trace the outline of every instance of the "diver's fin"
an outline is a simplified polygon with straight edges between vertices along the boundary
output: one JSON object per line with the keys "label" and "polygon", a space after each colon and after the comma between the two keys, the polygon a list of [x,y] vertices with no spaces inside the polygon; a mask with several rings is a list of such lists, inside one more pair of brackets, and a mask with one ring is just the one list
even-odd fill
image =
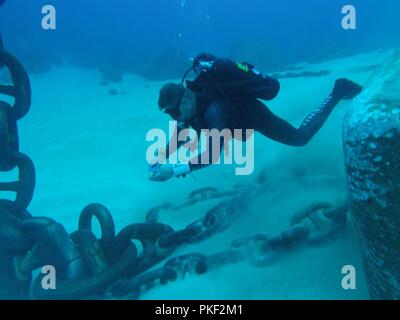
{"label": "diver's fin", "polygon": [[337,79],[332,93],[340,97],[341,99],[348,100],[352,99],[362,92],[362,86],[350,80],[344,78],[340,79]]}

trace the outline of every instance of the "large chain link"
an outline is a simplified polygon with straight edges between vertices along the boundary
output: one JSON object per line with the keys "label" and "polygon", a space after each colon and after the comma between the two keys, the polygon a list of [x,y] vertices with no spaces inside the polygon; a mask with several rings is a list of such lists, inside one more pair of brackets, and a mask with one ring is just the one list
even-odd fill
{"label": "large chain link", "polygon": [[[35,281],[33,287],[34,298],[47,299],[72,299],[103,296],[108,287],[122,279],[136,276],[171,254],[175,248],[159,250],[156,244],[163,235],[173,231],[172,227],[159,223],[152,224],[144,223],[133,224],[123,228],[116,236],[113,218],[108,210],[100,204],[94,203],[84,208],[80,216],[78,230],[67,236],[64,231],[51,224],[46,225],[42,222],[47,218],[40,218],[40,227],[35,229],[41,235],[36,238],[42,241],[36,241],[32,254],[27,256],[28,262],[24,261],[23,266],[30,265],[30,270],[34,270],[37,266],[47,263],[57,265],[57,269],[62,271],[56,290],[44,290],[41,286],[42,274]],[[98,240],[92,229],[92,218],[98,219],[102,234]],[[30,224],[37,224],[34,218]],[[49,251],[49,247],[56,250]],[[136,245],[134,241],[141,243]]]}
{"label": "large chain link", "polygon": [[[40,283],[44,275],[39,275],[33,283],[33,297],[46,299],[61,298],[65,299],[83,297],[95,294],[101,294],[108,286],[122,277],[133,277],[171,254],[176,246],[172,245],[165,249],[157,245],[161,237],[174,231],[171,227],[158,223],[133,224],[123,229],[116,236],[113,219],[108,210],[100,204],[92,204],[86,207],[80,215],[78,231],[68,235],[64,227],[52,219],[44,217],[32,217],[26,210],[32,198],[35,185],[35,170],[31,159],[19,151],[18,122],[29,111],[31,100],[31,90],[28,76],[23,67],[15,57],[1,49],[0,54],[0,65],[9,71],[12,84],[0,84],[0,93],[15,99],[12,105],[4,101],[0,101],[0,171],[9,171],[18,168],[18,181],[0,183],[0,191],[16,192],[15,200],[0,200],[0,251],[2,258],[0,267],[8,268],[13,265],[15,288],[24,288],[25,292],[12,292],[9,297],[27,297],[27,285],[19,285],[18,276],[29,282],[31,278],[32,271],[45,265],[52,265],[56,268],[59,281],[57,290],[43,290]],[[101,227],[101,239],[97,239],[92,230],[92,217],[97,219]],[[141,242],[142,250],[135,246],[133,240]],[[12,279],[9,272],[5,279]]]}
{"label": "large chain link", "polygon": [[[11,84],[0,84],[0,93],[9,97],[15,101],[11,104],[0,100],[0,171],[6,172],[18,168],[18,181],[4,182],[0,183],[0,191],[15,192],[15,200],[0,199],[0,250],[3,256],[0,262],[2,265],[7,261],[13,261],[18,257],[26,253],[33,245],[34,240],[21,229],[19,225],[22,220],[30,218],[30,214],[26,210],[32,199],[35,186],[35,171],[33,163],[30,158],[19,151],[18,120],[22,119],[30,109],[31,101],[31,92],[29,79],[25,70],[16,58],[4,50],[2,46],[0,48],[0,66],[9,72],[11,79]],[[26,298],[30,280],[30,275],[21,276],[15,267],[15,263],[12,262],[12,268],[15,275],[14,279],[8,274],[4,276],[10,276],[12,280],[6,278],[5,281],[11,282],[8,296],[15,298]]]}
{"label": "large chain link", "polygon": [[168,282],[183,278],[188,274],[199,275],[224,265],[247,261],[254,267],[267,267],[276,262],[282,254],[290,252],[306,243],[313,245],[330,239],[345,227],[347,219],[348,203],[345,199],[335,205],[320,202],[314,203],[293,215],[288,229],[271,238],[266,233],[258,233],[236,239],[232,242],[229,250],[216,253],[208,256],[201,253],[191,253],[173,257],[166,261],[162,267],[139,275],[129,280],[123,280],[116,283],[108,289],[109,294],[115,297],[123,297],[127,299],[138,299],[143,291],[154,287],[157,283],[164,285]]}
{"label": "large chain link", "polygon": [[[229,197],[229,200],[223,200],[207,212],[204,217],[193,222],[183,229],[168,234],[162,237],[159,242],[159,246],[164,247],[175,246],[183,244],[194,243],[200,242],[229,227],[246,209],[252,196],[256,193],[254,188],[246,188],[221,192],[213,188],[203,188],[192,192],[189,196],[189,200],[183,204],[174,206],[166,204],[151,209],[146,216],[146,221],[156,221],[159,211],[167,209],[172,210],[178,210],[177,208],[187,207],[197,197],[195,203],[206,200]],[[152,219],[149,218],[151,215]]]}
{"label": "large chain link", "polygon": [[17,193],[11,209],[14,215],[21,217],[28,206],[32,199],[35,185],[35,172],[33,163],[30,158],[19,151],[18,126],[17,121],[24,117],[30,108],[31,102],[31,92],[29,78],[24,68],[15,57],[4,50],[0,52],[0,61],[9,72],[11,76],[12,85],[0,85],[0,93],[14,98],[14,102],[13,106],[4,101],[0,101],[0,171],[10,171],[17,167],[19,173],[19,177],[18,181],[5,183],[0,183],[0,191],[9,191]]}

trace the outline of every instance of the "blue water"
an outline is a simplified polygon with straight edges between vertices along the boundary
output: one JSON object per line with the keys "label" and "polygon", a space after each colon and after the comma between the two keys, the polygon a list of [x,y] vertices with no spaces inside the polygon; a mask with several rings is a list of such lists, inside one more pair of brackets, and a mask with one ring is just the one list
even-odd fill
{"label": "blue water", "polygon": [[[146,133],[153,128],[168,129],[167,116],[157,111],[158,92],[165,81],[180,78],[189,58],[203,51],[255,63],[263,72],[285,72],[299,66],[307,71],[329,70],[325,76],[282,79],[280,96],[267,104],[273,112],[296,125],[326,97],[337,77],[348,77],[362,84],[366,84],[374,67],[386,59],[393,48],[400,47],[398,20],[400,2],[396,0],[351,0],[357,12],[357,30],[343,30],[341,8],[350,1],[292,0],[154,0],[73,1],[59,0],[7,0],[0,10],[0,29],[6,50],[18,57],[29,73],[33,91],[31,111],[19,124],[21,150],[31,157],[36,166],[37,180],[35,196],[28,210],[35,216],[47,216],[59,222],[70,232],[76,230],[79,213],[87,203],[100,202],[107,206],[113,214],[117,231],[129,224],[144,221],[145,214],[150,208],[168,202],[182,204],[192,191],[204,187],[214,187],[222,191],[237,190],[237,185],[255,185],[255,179],[262,170],[267,170],[267,180],[238,221],[226,230],[199,244],[178,248],[175,254],[194,252],[210,254],[226,250],[234,238],[262,231],[273,237],[289,227],[290,216],[313,202],[324,201],[334,203],[346,195],[341,132],[342,120],[349,102],[341,103],[312,142],[304,148],[293,148],[256,136],[255,173],[248,177],[237,177],[230,166],[213,166],[188,177],[159,184],[149,181],[145,154],[147,146]],[[246,263],[225,266],[201,276],[192,276],[142,293],[142,299],[368,299],[369,295],[363,271],[362,257],[353,225],[349,223],[340,235],[326,245],[291,251],[270,268],[255,268]],[[189,208],[162,213],[161,221],[179,230],[199,218],[220,200],[199,203]],[[356,266],[358,273],[357,290],[342,290],[341,285],[341,267],[348,264]],[[41,8],[48,4],[54,5],[57,13],[57,30],[43,30]],[[0,72],[0,82],[8,78]]]}
{"label": "blue water", "polygon": [[168,47],[181,47],[190,57],[201,51],[212,51],[219,55],[230,55],[232,44],[241,40],[265,41],[281,55],[296,55],[290,59],[304,59],[313,52],[326,48],[330,51],[345,52],[358,52],[377,48],[398,46],[400,41],[397,33],[399,29],[397,20],[400,4],[395,0],[353,0],[350,4],[354,5],[357,11],[357,30],[343,31],[341,27],[341,9],[348,1],[320,1],[316,0],[296,1],[288,0],[278,1],[252,0],[244,2],[239,0],[226,1],[192,0],[185,1],[183,7],[180,0],[130,1],[123,0],[107,1],[84,0],[75,5],[61,0],[54,0],[49,3],[56,6],[58,19],[57,31],[45,32],[40,27],[42,6],[50,2],[41,0],[33,1],[15,0],[6,2],[0,12],[0,27],[8,47],[18,54],[20,50],[32,49],[41,52],[49,52],[59,55],[71,55],[79,57],[99,57],[112,54],[129,57],[140,62],[148,56]]}

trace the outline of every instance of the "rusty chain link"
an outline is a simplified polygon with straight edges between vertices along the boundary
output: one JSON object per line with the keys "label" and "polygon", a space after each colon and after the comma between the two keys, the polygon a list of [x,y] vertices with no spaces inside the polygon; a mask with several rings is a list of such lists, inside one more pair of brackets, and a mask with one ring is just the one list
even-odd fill
{"label": "rusty chain link", "polygon": [[[19,151],[18,122],[30,110],[31,96],[30,82],[27,73],[17,59],[2,49],[0,55],[0,64],[10,72],[12,83],[8,85],[0,84],[0,93],[15,99],[12,105],[4,101],[0,101],[0,171],[9,171],[18,168],[18,181],[0,183],[0,191],[16,192],[15,200],[0,200],[0,251],[2,258],[0,267],[10,266],[11,261],[15,260],[12,267],[16,276],[13,282],[19,282],[18,276],[26,281],[31,279],[32,271],[45,265],[51,265],[57,268],[57,275],[60,281],[59,289],[52,291],[45,291],[41,286],[42,274],[34,280],[33,295],[36,298],[50,299],[59,298],[69,299],[102,293],[108,286],[123,276],[132,276],[170,254],[174,248],[156,250],[156,243],[165,232],[169,232],[173,229],[162,224],[152,225],[148,224],[127,226],[116,237],[113,218],[106,208],[99,204],[92,204],[86,207],[80,215],[78,231],[69,235],[63,226],[50,218],[42,217],[32,217],[26,210],[32,199],[35,183],[35,169],[31,159]],[[99,241],[94,234],[91,225],[93,216],[97,218],[101,227],[102,235]],[[139,257],[137,250],[130,241],[133,237],[143,243],[146,250],[143,256]],[[26,298],[28,286],[16,285],[16,289],[23,288],[24,292],[16,291],[8,294],[13,298]]]}
{"label": "rusty chain link", "polygon": [[[192,243],[197,243],[210,237],[217,233],[222,231],[229,227],[240,215],[246,208],[251,198],[254,194],[255,188],[248,188],[240,190],[235,190],[223,192],[220,192],[214,188],[204,188],[202,189],[193,191],[189,196],[189,200],[193,199],[194,195],[201,194],[201,200],[205,200],[231,196],[229,200],[222,201],[207,212],[204,217],[193,222],[183,229],[178,231],[169,233],[160,239],[159,246],[164,247]],[[149,213],[153,216],[161,209],[171,209],[171,206],[165,204],[154,208],[146,215],[146,220],[149,221]],[[173,208],[179,207],[183,207],[179,205]],[[186,208],[187,203],[183,204]],[[204,190],[207,194],[205,197]]]}
{"label": "rusty chain link", "polygon": [[[31,101],[31,90],[28,75],[23,67],[16,58],[4,50],[1,45],[0,52],[0,66],[9,72],[11,79],[11,84],[5,85],[0,84],[0,94],[8,96],[15,101],[11,104],[0,100],[0,171],[5,172],[18,168],[18,180],[10,182],[0,182],[0,191],[6,191],[15,193],[15,200],[10,200],[0,199],[0,236],[1,242],[0,249],[6,257],[4,259],[9,260],[13,260],[22,255],[32,248],[34,240],[24,233],[19,224],[24,219],[30,218],[30,214],[26,210],[32,199],[35,186],[35,171],[33,163],[30,158],[19,151],[18,120],[22,119],[30,109]],[[14,289],[9,293],[11,297],[18,298],[23,298],[27,297],[28,285],[19,285],[29,280],[31,275],[21,276],[15,268],[13,262],[13,269],[16,275],[14,283]]]}
{"label": "rusty chain link", "polygon": [[[165,262],[163,266],[154,270],[143,273],[128,280],[119,281],[109,288],[108,292],[110,296],[128,299],[138,299],[143,291],[153,288],[158,283],[162,285],[180,278],[184,279],[187,274],[196,275],[201,275],[213,269],[229,264],[233,264],[243,261],[248,261],[253,267],[267,267],[276,262],[281,254],[301,247],[305,242],[312,245],[330,239],[345,227],[349,203],[345,200],[335,205],[324,203],[314,203],[293,215],[288,229],[273,237],[267,235],[263,233],[258,233],[236,239],[231,244],[231,249],[213,254],[208,256],[201,253],[193,253],[185,254],[171,258]],[[320,225],[323,220],[326,226]]]}
{"label": "rusty chain link", "polygon": [[11,76],[12,85],[0,85],[0,93],[14,98],[14,102],[13,106],[4,101],[0,101],[0,171],[10,171],[17,167],[19,173],[19,177],[18,181],[6,183],[0,183],[0,191],[6,191],[15,192],[16,196],[11,209],[14,215],[19,216],[26,210],[32,199],[35,185],[35,172],[33,163],[30,158],[19,151],[18,128],[17,121],[21,119],[26,115],[30,108],[31,102],[31,91],[29,79],[27,74],[23,67],[15,57],[3,50],[0,53],[0,61],[9,72]]}

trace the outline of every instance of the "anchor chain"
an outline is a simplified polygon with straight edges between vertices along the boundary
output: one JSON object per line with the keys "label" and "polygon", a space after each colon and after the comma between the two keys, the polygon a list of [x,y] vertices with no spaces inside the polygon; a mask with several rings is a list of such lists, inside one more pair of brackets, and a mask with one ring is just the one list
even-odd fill
{"label": "anchor chain", "polygon": [[[0,182],[0,191],[6,191],[15,193],[15,200],[0,199],[0,238],[1,240],[0,249],[5,257],[0,263],[2,263],[7,260],[11,261],[15,261],[15,257],[23,254],[29,250],[33,245],[33,240],[29,236],[25,235],[18,225],[22,220],[30,217],[30,215],[26,210],[32,199],[35,186],[35,170],[32,160],[27,156],[19,151],[18,121],[22,119],[30,109],[31,103],[31,90],[28,76],[24,68],[16,58],[7,52],[1,46],[0,51],[0,64],[4,70],[8,70],[11,78],[11,84],[4,85],[0,83],[0,94],[8,96],[15,101],[11,104],[0,100],[0,172],[6,172],[11,171],[17,168],[18,172],[18,180],[10,182]],[[19,277],[17,270],[13,267],[15,274],[13,281],[17,290],[11,290],[10,295],[15,298],[23,298],[27,296],[27,285],[19,286],[18,283],[27,281],[30,277]]]}
{"label": "anchor chain", "polygon": [[146,215],[145,220],[147,222],[155,222],[159,220],[160,216],[160,212],[164,210],[177,211],[194,205],[198,203],[210,200],[229,197],[235,196],[239,190],[220,191],[213,187],[206,187],[199,189],[195,190],[190,193],[187,200],[181,204],[175,205],[171,203],[165,203],[157,206],[149,210]]}
{"label": "anchor chain", "polygon": [[18,181],[4,183],[0,183],[0,191],[8,191],[17,193],[11,208],[12,214],[21,217],[28,206],[32,199],[35,185],[35,172],[33,163],[31,159],[19,151],[18,125],[17,121],[22,119],[26,115],[30,108],[31,104],[31,91],[29,79],[27,73],[17,59],[3,49],[0,53],[0,61],[9,72],[11,76],[12,85],[0,85],[0,93],[14,98],[14,102],[12,106],[8,102],[0,101],[0,171],[10,171],[17,167],[19,173],[19,177]]}
{"label": "anchor chain", "polygon": [[[56,268],[58,281],[57,290],[43,290],[41,283],[44,275],[40,274],[33,282],[33,297],[43,299],[68,299],[100,294],[110,285],[121,278],[133,276],[171,254],[174,248],[158,249],[156,244],[161,236],[172,231],[170,227],[159,223],[153,224],[139,224],[128,226],[115,235],[115,229],[112,217],[108,210],[100,204],[92,204],[87,206],[80,215],[78,231],[69,235],[63,226],[52,219],[45,217],[32,217],[26,210],[32,199],[35,183],[35,171],[33,163],[30,158],[19,151],[18,128],[17,121],[24,117],[30,109],[31,93],[29,78],[23,67],[15,57],[1,49],[0,54],[0,64],[10,72],[12,84],[6,85],[0,84],[0,93],[15,99],[12,105],[4,101],[0,101],[0,171],[10,171],[18,168],[18,181],[0,183],[0,191],[16,192],[15,200],[0,199],[0,253],[1,257],[0,268],[13,269],[6,276],[5,280],[11,281],[16,289],[12,292],[0,292],[0,296],[15,298],[28,298],[28,290],[33,271],[45,265],[51,265]],[[95,216],[101,227],[101,238],[97,239],[92,230],[92,220]],[[145,249],[142,256],[139,251],[131,242],[134,238],[142,243]]]}
{"label": "anchor chain", "polygon": [[[110,213],[103,205],[94,203],[84,208],[79,219],[79,229],[58,243],[65,243],[55,251],[59,254],[63,252],[78,253],[75,259],[54,259],[55,254],[42,259],[39,264],[49,261],[53,263],[63,260],[63,265],[69,266],[72,260],[76,267],[68,272],[62,272],[63,277],[58,281],[57,290],[43,290],[40,285],[44,275],[40,275],[36,280],[33,289],[34,297],[42,299],[72,299],[103,296],[110,286],[121,279],[133,277],[148,269],[172,253],[175,248],[168,248],[168,250],[159,250],[156,245],[157,241],[165,234],[174,231],[171,227],[160,223],[154,224],[133,224],[123,228],[116,236],[113,218]],[[101,230],[101,237],[97,238],[92,229],[92,218],[98,219]],[[56,237],[47,239],[46,244],[52,243]],[[36,260],[39,254],[33,254]],[[73,246],[65,246],[71,242]],[[140,243],[136,245],[133,240]],[[46,247],[44,241],[42,247]]]}
{"label": "anchor chain", "polygon": [[[256,189],[249,187],[238,191],[238,190],[223,192],[218,192],[216,196],[214,193],[213,199],[222,195],[226,198],[227,194],[234,195],[231,199],[222,201],[207,212],[203,218],[197,220],[190,224],[185,228],[176,232],[172,232],[162,237],[159,242],[159,247],[168,247],[172,245],[177,245],[195,243],[202,241],[227,228],[245,211],[252,196],[254,196]],[[190,196],[191,198],[194,192]]]}
{"label": "anchor chain", "polygon": [[109,296],[120,297],[127,299],[139,299],[141,293],[154,287],[158,284],[164,285],[180,278],[184,279],[187,274],[196,275],[201,275],[213,269],[226,265],[247,261],[254,267],[269,267],[278,260],[281,254],[300,248],[305,243],[313,245],[329,240],[345,227],[347,220],[348,202],[344,200],[335,205],[327,203],[314,203],[292,216],[289,228],[278,235],[270,238],[266,233],[257,233],[237,239],[231,242],[231,249],[208,256],[201,253],[190,253],[171,258],[165,262],[163,266],[154,270],[143,273],[129,280],[119,281],[109,288],[108,292]]}
{"label": "anchor chain", "polygon": [[320,202],[314,203],[292,216],[289,229],[282,232],[278,236],[270,237],[264,233],[259,233],[237,239],[231,243],[232,248],[241,250],[249,261],[251,265],[258,267],[264,267],[276,262],[280,255],[300,247],[304,244],[311,245],[317,245],[326,242],[343,230],[347,222],[347,213],[350,207],[347,200],[342,200],[335,205]]}

